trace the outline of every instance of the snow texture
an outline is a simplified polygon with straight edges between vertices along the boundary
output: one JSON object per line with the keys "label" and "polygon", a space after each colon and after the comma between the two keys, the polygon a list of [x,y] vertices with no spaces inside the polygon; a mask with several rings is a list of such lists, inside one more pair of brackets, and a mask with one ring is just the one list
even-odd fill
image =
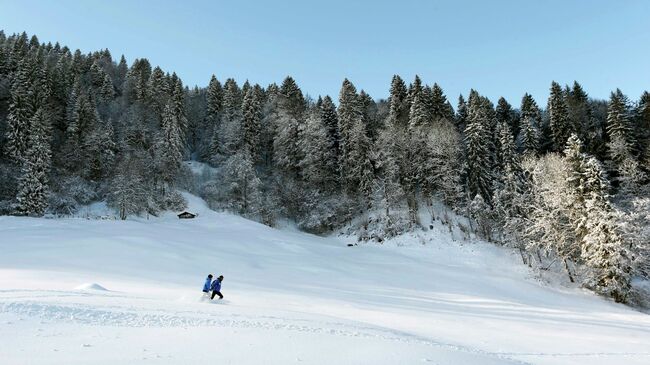
{"label": "snow texture", "polygon": [[[156,364],[202,363],[265,364],[501,364],[650,364],[650,317],[612,302],[584,290],[540,283],[520,262],[517,254],[487,243],[454,241],[442,228],[398,237],[383,244],[348,247],[349,239],[315,236],[291,230],[277,230],[233,215],[210,211],[202,200],[185,193],[189,210],[200,214],[194,220],[179,220],[171,212],[154,219],[104,220],[0,217],[0,357],[2,364],[132,364],[152,361]],[[206,274],[224,275],[223,301],[212,302],[200,293]]]}

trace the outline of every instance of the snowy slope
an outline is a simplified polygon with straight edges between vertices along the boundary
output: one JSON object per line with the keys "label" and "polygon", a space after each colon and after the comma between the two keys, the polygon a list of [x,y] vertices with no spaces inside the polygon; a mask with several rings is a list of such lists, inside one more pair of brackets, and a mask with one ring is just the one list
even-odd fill
{"label": "snowy slope", "polygon": [[[444,232],[434,230],[422,238],[401,237],[401,241],[428,241],[427,245],[412,244],[402,248],[394,244],[348,247],[338,238],[324,238],[288,230],[276,230],[229,214],[213,212],[199,199],[188,194],[189,210],[200,215],[195,220],[179,220],[170,212],[159,218],[122,221],[0,217],[0,359],[2,364],[180,364],[205,362],[240,364],[414,364],[650,364],[650,317],[576,289],[557,289],[536,282],[511,252],[486,244],[452,242]],[[207,273],[224,274],[224,301],[215,304],[202,300],[200,290]]]}

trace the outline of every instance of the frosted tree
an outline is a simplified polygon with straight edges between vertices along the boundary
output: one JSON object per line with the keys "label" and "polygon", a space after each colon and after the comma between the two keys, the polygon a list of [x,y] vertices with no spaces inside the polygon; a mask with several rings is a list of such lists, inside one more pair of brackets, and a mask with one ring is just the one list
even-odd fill
{"label": "frosted tree", "polygon": [[174,85],[169,85],[168,81],[164,73],[160,67],[155,67],[152,72],[148,80],[147,91],[147,99],[150,106],[157,115],[158,119],[162,121],[164,109],[167,103],[172,90],[171,89]]}
{"label": "frosted tree", "polygon": [[584,171],[584,184],[583,189],[585,196],[585,234],[582,238],[582,257],[589,270],[585,279],[585,285],[603,295],[612,297],[617,302],[625,302],[629,291],[632,271],[628,246],[621,235],[615,213],[608,200],[607,192],[608,184],[603,169],[595,158],[591,157],[586,161]]}
{"label": "frosted tree", "polygon": [[226,207],[240,214],[256,217],[260,212],[262,207],[261,186],[261,182],[257,175],[253,165],[252,158],[248,152],[244,150],[237,153],[230,157],[223,166],[220,183],[223,187],[224,198],[226,203]]}
{"label": "frosted tree", "polygon": [[[126,75],[126,83],[127,81],[126,90],[127,94],[132,100],[145,103],[147,98],[148,81],[152,72],[151,65],[147,59],[136,59]],[[75,68],[73,59],[73,69]],[[76,72],[79,74],[82,72]]]}
{"label": "frosted tree", "polygon": [[567,103],[569,115],[573,130],[577,133],[579,138],[584,142],[586,152],[592,155],[600,156],[604,156],[604,129],[602,123],[596,116],[594,107],[587,94],[578,82],[574,82],[573,86],[567,93]]}
{"label": "frosted tree", "polygon": [[410,107],[416,95],[418,95],[422,93],[424,88],[421,79],[418,75],[416,75],[413,82],[409,85],[406,98],[407,107]]}
{"label": "frosted tree", "polygon": [[64,163],[69,171],[78,172],[82,172],[84,168],[85,157],[88,156],[87,150],[90,146],[87,142],[88,137],[95,128],[100,118],[97,109],[92,101],[87,94],[83,93],[78,96],[68,115],[68,124],[65,133],[65,143],[63,151]]}
{"label": "frosted tree", "polygon": [[639,146],[638,147],[639,151],[643,154],[643,152],[650,148],[650,92],[645,91],[641,96],[637,107],[635,111],[636,117],[636,123],[635,130]]}
{"label": "frosted tree", "polygon": [[[229,91],[226,93],[221,84],[213,74],[206,93],[206,122],[205,120],[206,130],[210,139],[209,153],[212,158],[224,154],[222,130],[222,119],[227,121],[228,117],[222,115],[224,107],[224,100],[227,93],[228,95],[229,103],[229,108],[233,107],[230,100],[236,98],[232,95],[237,91],[232,82],[228,82]],[[232,118],[233,112],[229,111]]]}
{"label": "frosted tree", "polygon": [[391,125],[384,129],[380,133],[374,147],[373,154],[376,165],[377,178],[375,182],[374,190],[375,194],[375,206],[384,210],[386,219],[391,227],[394,222],[393,213],[398,212],[405,197],[405,193],[401,184],[401,173],[399,165],[401,164],[399,149],[400,143],[399,134],[395,134],[396,129]]}
{"label": "frosted tree", "polygon": [[454,111],[447,99],[441,87],[435,82],[431,88],[430,97],[430,101],[431,107],[430,114],[433,121],[440,121],[442,120],[453,121],[454,115]]}
{"label": "frosted tree", "polygon": [[350,162],[355,161],[349,164],[349,170],[347,170],[346,179],[348,191],[359,193],[362,201],[362,206],[367,204],[372,192],[372,186],[374,178],[372,163],[370,159],[371,142],[366,131],[365,125],[361,120],[357,120],[350,131],[350,148],[348,157]]}
{"label": "frosted tree", "polygon": [[108,74],[104,74],[104,77],[101,84],[99,91],[99,95],[100,99],[104,102],[108,102],[114,99],[115,93],[113,82]]}
{"label": "frosted tree", "polygon": [[524,117],[521,123],[521,131],[519,136],[520,146],[521,153],[525,155],[533,156],[537,154],[539,150],[539,132],[536,126],[534,119],[531,117]]}
{"label": "frosted tree", "polygon": [[425,126],[430,127],[431,125],[431,116],[425,97],[424,92],[414,92],[411,101],[411,105],[409,115],[409,129],[412,130]]}
{"label": "frosted tree", "polygon": [[425,146],[428,158],[425,162],[426,169],[426,173],[423,177],[427,192],[431,197],[435,196],[441,199],[449,207],[460,207],[460,203],[463,199],[463,194],[461,178],[463,159],[463,145],[461,136],[454,126],[452,121],[444,119],[438,121],[438,125],[427,133],[427,142]]}
{"label": "frosted tree", "polygon": [[161,133],[158,139],[157,146],[157,163],[160,176],[164,184],[162,188],[163,195],[165,195],[166,191],[173,185],[176,177],[181,167],[183,156],[183,142],[180,118],[177,111],[174,110],[173,103],[168,103],[163,112],[163,117],[161,129]]}
{"label": "frosted tree", "polygon": [[468,106],[462,94],[458,98],[455,121],[457,130],[462,134],[467,126],[468,118]]}
{"label": "frosted tree", "polygon": [[85,140],[85,148],[83,149],[84,171],[83,175],[94,181],[100,181],[110,176],[112,172],[118,150],[115,140],[114,130],[110,122],[104,122],[100,121],[94,125],[94,127]]}
{"label": "frosted tree", "polygon": [[332,152],[328,148],[327,132],[323,125],[319,115],[311,112],[305,123],[305,127],[302,136],[303,143],[299,146],[301,150],[301,159],[299,163],[302,178],[309,186],[313,186],[316,189],[322,189],[335,183],[331,180],[334,176],[329,174],[327,167],[327,163],[332,158],[328,155]]}
{"label": "frosted tree", "polygon": [[207,89],[206,96],[206,103],[207,101],[206,110],[207,108],[206,117],[214,122],[211,123],[216,123],[217,117],[222,108],[223,98],[223,89],[221,84],[214,74],[212,75]]}
{"label": "frosted tree", "polygon": [[250,87],[244,98],[242,108],[243,147],[248,150],[248,152],[255,164],[259,159],[259,151],[262,107],[261,102],[261,92],[259,88]]}
{"label": "frosted tree", "polygon": [[503,238],[505,243],[520,250],[525,263],[528,263],[523,253],[524,243],[522,232],[524,233],[527,216],[527,207],[529,196],[528,187],[525,181],[519,156],[516,152],[516,148],[511,130],[506,122],[500,120],[497,130],[499,141],[498,160],[498,177],[495,182],[493,201],[495,219],[502,227]]}
{"label": "frosted tree", "polygon": [[[630,123],[630,111],[628,99],[618,88],[616,91],[611,93],[610,100],[608,106],[607,113],[606,130],[610,141],[617,140],[617,139],[621,141],[631,150],[634,145],[634,138]],[[610,157],[615,156],[620,151],[610,151]]]}
{"label": "frosted tree", "polygon": [[532,118],[535,124],[541,124],[541,111],[537,103],[534,99],[530,94],[527,93],[523,96],[520,109],[521,113],[521,118],[522,120],[528,117]]}
{"label": "frosted tree", "polygon": [[115,176],[111,179],[109,187],[109,192],[107,196],[107,205],[117,210],[120,219],[125,220],[129,216],[135,214],[140,214],[148,209],[150,200],[146,185],[147,184],[141,173],[142,166],[138,159],[133,154],[127,154],[120,162],[116,170]]}
{"label": "frosted tree", "polygon": [[[350,157],[353,142],[351,136],[352,129],[356,124],[361,122],[362,118],[357,92],[355,87],[349,80],[345,79],[342,85],[339,98],[338,115],[340,142],[340,169],[343,180],[347,185],[355,180],[351,176],[351,170],[357,162]],[[356,191],[355,186],[346,185],[347,191]]]}
{"label": "frosted tree", "polygon": [[326,163],[328,173],[336,179],[339,173],[340,141],[337,110],[332,100],[329,96],[325,96],[320,106],[320,117],[322,124],[325,129],[326,135],[327,150],[329,151]]}
{"label": "frosted tree", "polygon": [[273,163],[286,177],[293,178],[299,178],[300,173],[299,169],[300,153],[300,125],[297,119],[282,110],[275,121],[275,137],[273,141]]}
{"label": "frosted tree", "polygon": [[607,144],[608,156],[607,164],[610,171],[614,172],[614,180],[626,193],[636,190],[643,179],[635,153],[636,142],[630,119],[631,112],[627,98],[619,89],[611,93],[610,100],[607,111],[606,130],[609,141]]}
{"label": "frosted tree", "polygon": [[555,81],[551,83],[550,95],[548,105],[549,120],[552,137],[552,149],[557,152],[563,150],[567,140],[572,133],[575,133],[570,123],[569,116],[565,99],[564,93],[560,85]]}
{"label": "frosted tree", "polygon": [[51,166],[51,149],[50,142],[51,134],[47,119],[42,109],[39,109],[33,116],[30,121],[30,131],[29,146],[23,161],[22,175],[19,181],[19,191],[17,197],[17,205],[16,210],[19,215],[39,216],[43,215],[47,207],[48,191],[48,176]]}
{"label": "frosted tree", "polygon": [[491,197],[492,173],[492,163],[491,159],[489,125],[490,121],[485,106],[480,101],[480,97],[477,92],[473,92],[470,97],[468,123],[465,132],[466,170],[468,192],[472,200],[475,195],[480,194],[484,201],[488,202]]}
{"label": "frosted tree", "polygon": [[[557,260],[563,267],[572,283],[577,280],[576,275],[575,264],[580,261],[580,247],[576,240],[575,219],[573,206],[576,200],[574,190],[569,184],[567,165],[566,161],[558,154],[552,153],[538,158],[530,155],[524,159],[524,168],[530,177],[530,193],[524,201],[526,217],[521,223],[522,235],[527,253],[538,259],[540,265],[549,266],[542,260],[546,258],[552,263]],[[524,260],[530,262],[530,258]]]}
{"label": "frosted tree", "polygon": [[302,92],[292,77],[286,77],[279,89],[279,95],[280,105],[286,113],[287,113],[296,120],[301,121],[306,110],[306,102]]}
{"label": "frosted tree", "polygon": [[242,101],[241,91],[234,79],[230,78],[226,80],[224,86],[222,107],[223,111],[223,118],[222,123],[228,123],[232,122],[240,117]]}
{"label": "frosted tree", "polygon": [[388,118],[390,123],[395,127],[407,127],[409,116],[409,106],[407,102],[407,89],[404,82],[398,75],[394,75],[391,82],[389,102],[389,114]]}
{"label": "frosted tree", "polygon": [[34,112],[34,106],[31,102],[30,98],[31,88],[29,77],[30,71],[28,62],[22,62],[19,69],[15,74],[11,90],[11,103],[9,106],[9,114],[7,118],[6,145],[6,151],[8,155],[16,164],[20,164],[25,155],[28,148],[30,120]]}
{"label": "frosted tree", "polygon": [[476,224],[476,230],[479,235],[489,241],[492,241],[493,223],[493,212],[492,208],[483,198],[481,194],[476,194],[473,200],[470,202],[469,207],[470,219],[474,220]]}
{"label": "frosted tree", "polygon": [[515,139],[519,132],[519,121],[515,111],[505,98],[502,97],[498,100],[495,112],[496,119],[499,124],[503,124],[507,125],[509,129],[512,133]]}

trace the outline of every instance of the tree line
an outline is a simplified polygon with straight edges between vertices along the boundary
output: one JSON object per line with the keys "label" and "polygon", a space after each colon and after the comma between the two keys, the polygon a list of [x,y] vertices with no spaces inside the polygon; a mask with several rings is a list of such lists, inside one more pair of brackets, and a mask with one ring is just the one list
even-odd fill
{"label": "tree line", "polygon": [[[137,59],[129,66],[123,56],[115,61],[108,50],[84,54],[56,44],[40,43],[37,36],[0,34],[0,214],[37,216],[73,214],[80,207],[96,201],[105,201],[124,219],[133,214],[154,214],[167,209],[182,209],[186,203],[178,190],[188,190],[202,196],[214,209],[225,209],[272,226],[280,218],[293,219],[302,229],[323,234],[360,219],[359,239],[378,241],[421,226],[419,210],[441,203],[449,210],[467,218],[473,232],[482,238],[518,249],[524,262],[541,268],[562,267],[570,279],[618,301],[629,301],[633,278],[650,276],[649,231],[650,209],[650,94],[646,92],[633,102],[617,88],[606,101],[590,98],[577,81],[568,87],[552,82],[545,109],[527,93],[517,108],[501,97],[496,104],[473,89],[453,106],[438,84],[427,85],[418,77],[408,84],[397,74],[391,80],[388,99],[376,100],[345,79],[336,101],[328,95],[312,99],[289,76],[279,85],[238,84],[232,77],[222,82],[213,75],[206,88],[188,88],[177,75],[152,66],[147,59]],[[212,165],[214,172],[197,178],[185,163],[189,159]]]}

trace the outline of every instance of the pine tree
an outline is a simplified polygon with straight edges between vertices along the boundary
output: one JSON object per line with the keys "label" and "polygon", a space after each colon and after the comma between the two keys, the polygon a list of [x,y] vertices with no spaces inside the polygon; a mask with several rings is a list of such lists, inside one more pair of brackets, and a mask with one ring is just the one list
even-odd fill
{"label": "pine tree", "polygon": [[425,100],[425,92],[414,93],[414,94],[411,100],[411,106],[409,114],[409,129],[412,130],[423,126],[430,127],[431,125],[431,116],[427,107],[427,104]]}
{"label": "pine tree", "polygon": [[85,141],[83,151],[84,168],[85,172],[84,175],[91,180],[96,181],[101,181],[112,173],[113,168],[116,158],[117,150],[117,146],[115,142],[114,130],[110,122],[103,122],[99,121],[89,133]]}
{"label": "pine tree", "polygon": [[537,154],[539,150],[539,132],[535,124],[534,119],[530,117],[527,117],[522,120],[521,125],[521,131],[519,136],[520,144],[520,148],[521,152],[525,155],[533,156]]}
{"label": "pine tree", "polygon": [[298,121],[302,121],[306,108],[306,103],[302,92],[296,83],[294,79],[290,77],[286,77],[281,86],[279,91],[280,99],[280,106],[292,117]]}
{"label": "pine tree", "polygon": [[108,74],[105,74],[99,90],[99,96],[100,100],[104,102],[108,102],[112,100],[113,99],[115,95],[115,91],[113,86],[113,82]]}
{"label": "pine tree", "polygon": [[254,164],[259,160],[259,153],[261,113],[261,97],[259,89],[250,87],[243,100],[242,110],[243,116],[242,122],[243,132],[243,140],[244,146],[248,151]]}
{"label": "pine tree", "polygon": [[125,80],[129,70],[128,64],[124,55],[121,55],[120,61],[119,62],[115,70],[115,85],[119,85],[121,87]]}
{"label": "pine tree", "polygon": [[[152,72],[151,65],[147,59],[136,59],[126,75],[126,78],[128,83],[127,92],[131,100],[145,103],[147,98],[147,86],[149,78]],[[73,69],[76,74],[81,74],[80,66],[75,66],[76,54],[73,60]]]}
{"label": "pine tree", "polygon": [[299,165],[300,157],[300,123],[292,116],[283,110],[281,110],[275,122],[275,137],[273,140],[273,164],[288,178],[297,179],[300,175]]}
{"label": "pine tree", "polygon": [[160,67],[155,67],[152,72],[149,78],[147,88],[147,97],[148,103],[161,121],[163,117],[162,114],[167,103],[172,90],[170,89],[176,85],[169,85],[166,76]]}
{"label": "pine tree", "polygon": [[210,124],[214,125],[218,120],[218,114],[222,111],[223,95],[223,89],[220,82],[218,80],[213,74],[212,76],[207,89],[207,93],[206,97],[207,101],[207,110],[206,117],[210,120]]}
{"label": "pine tree", "polygon": [[374,179],[372,162],[370,160],[370,156],[371,142],[367,135],[365,125],[361,119],[357,119],[354,123],[350,131],[350,147],[348,157],[350,162],[349,167],[345,176],[346,187],[350,193],[359,192],[361,200],[367,200],[362,205],[367,205],[367,201],[370,197],[372,192],[372,184]]}
{"label": "pine tree", "polygon": [[521,120],[525,119],[528,117],[532,118],[532,119],[537,126],[541,123],[541,112],[536,102],[530,94],[526,93],[522,99],[521,108],[520,107],[521,115]]}
{"label": "pine tree", "polygon": [[[354,180],[350,178],[351,170],[357,161],[353,160],[350,155],[352,150],[353,140],[352,142],[351,131],[355,124],[360,123],[362,119],[358,97],[355,86],[349,80],[345,79],[342,85],[339,98],[338,116],[340,143],[340,164],[341,173],[344,182],[349,182]],[[354,186],[346,186],[346,189],[354,191]]]}
{"label": "pine tree", "polygon": [[228,79],[224,85],[223,98],[223,109],[224,121],[228,123],[238,118],[238,117],[241,112],[241,107],[242,101],[241,96],[241,92],[234,79]]}
{"label": "pine tree", "polygon": [[400,129],[396,129],[390,123],[389,126],[381,131],[374,148],[374,157],[377,176],[374,188],[376,197],[375,206],[379,208],[383,208],[387,221],[389,231],[393,228],[394,221],[393,216],[397,212],[405,197],[405,193],[402,188],[401,177],[399,154],[395,152],[399,150],[400,142],[396,137],[403,134],[399,133]]}
{"label": "pine tree", "polygon": [[469,105],[468,124],[465,130],[466,165],[467,185],[470,198],[473,199],[477,194],[481,195],[484,201],[489,202],[491,197],[492,173],[489,125],[490,122],[488,113],[478,94],[474,91],[471,92]]}
{"label": "pine tree", "polygon": [[327,138],[327,130],[321,119],[319,112],[311,112],[306,121],[304,130],[302,134],[302,142],[299,146],[301,150],[301,160],[299,164],[302,178],[308,185],[320,190],[332,189],[336,183],[336,171],[329,165],[333,159],[332,155],[334,151],[329,148],[329,142]]}
{"label": "pine tree", "polygon": [[499,140],[499,149],[497,152],[497,162],[498,166],[502,172],[511,171],[517,173],[521,172],[519,157],[516,153],[516,146],[510,129],[508,124],[502,122],[498,124],[497,131],[497,136]]}
{"label": "pine tree", "polygon": [[325,129],[326,134],[325,139],[328,153],[327,155],[326,168],[328,173],[335,182],[338,181],[339,171],[340,145],[340,140],[337,110],[332,100],[329,96],[325,96],[322,101],[320,108],[320,119],[322,124]]}
{"label": "pine tree", "polygon": [[166,192],[168,187],[172,186],[181,167],[183,156],[183,143],[180,117],[174,109],[173,102],[167,104],[163,112],[163,116],[161,128],[161,134],[158,140],[157,148],[158,152],[158,169],[162,180],[166,185],[163,189],[163,196]]}
{"label": "pine tree", "polygon": [[360,90],[358,99],[361,113],[362,120],[366,127],[366,132],[370,140],[373,141],[376,139],[378,132],[381,127],[380,120],[377,115],[377,105],[370,95],[363,90]]}
{"label": "pine tree", "polygon": [[456,126],[459,131],[463,133],[467,126],[468,118],[468,109],[467,104],[463,96],[459,95],[457,110],[456,121]]}
{"label": "pine tree", "polygon": [[515,112],[512,107],[504,97],[500,97],[497,103],[495,113],[498,124],[503,124],[507,125],[509,130],[512,131],[513,137],[517,137],[519,130],[519,122]]}
{"label": "pine tree", "polygon": [[585,148],[588,153],[595,154],[595,144],[599,144],[602,139],[602,130],[593,116],[593,111],[589,101],[589,97],[580,84],[575,80],[572,88],[565,91],[571,129],[576,133],[581,140],[585,141]]}
{"label": "pine tree", "polygon": [[388,123],[396,127],[405,127],[408,125],[409,109],[407,102],[407,89],[405,83],[398,75],[394,75],[391,82],[389,104],[390,104],[389,109]]}
{"label": "pine tree", "polygon": [[612,172],[613,180],[622,193],[627,194],[636,192],[644,177],[637,159],[635,155],[637,145],[630,119],[631,113],[627,98],[618,88],[611,96],[607,111],[606,130],[609,141],[607,144],[607,162],[608,170]]}
{"label": "pine tree", "polygon": [[441,87],[435,82],[430,93],[431,97],[430,99],[431,109],[430,114],[433,122],[438,122],[442,120],[452,121],[454,116],[453,108],[451,108],[443,91]]}
{"label": "pine tree", "polygon": [[17,197],[17,213],[21,215],[38,216],[43,215],[47,207],[48,191],[48,176],[51,166],[50,126],[41,108],[34,115],[30,121],[30,130],[29,147],[23,161],[22,176],[19,182],[19,191]]}
{"label": "pine tree", "polygon": [[642,95],[639,101],[638,105],[636,109],[636,125],[635,130],[638,143],[638,150],[641,151],[641,154],[649,148],[650,148],[650,93],[646,90]]}
{"label": "pine tree", "polygon": [[630,124],[630,111],[627,97],[618,89],[611,93],[610,100],[608,107],[606,127],[607,134],[610,142],[618,141],[620,146],[624,148],[621,150],[613,150],[610,146],[609,151],[609,158],[613,161],[618,162],[617,160],[628,154],[632,154],[635,143],[633,133]]}
{"label": "pine tree", "polygon": [[406,98],[407,108],[410,108],[410,106],[413,102],[415,96],[421,94],[423,91],[423,87],[422,82],[419,76],[417,75],[416,75],[413,82],[410,84],[408,90]]}
{"label": "pine tree", "polygon": [[561,151],[564,147],[569,136],[578,131],[572,130],[563,90],[558,83],[554,81],[551,85],[550,96],[548,103],[549,122],[552,135],[552,149],[557,152]]}
{"label": "pine tree", "polygon": [[22,62],[19,69],[16,73],[11,88],[11,103],[9,107],[9,114],[7,118],[6,147],[7,154],[16,164],[20,164],[26,153],[28,148],[29,134],[29,124],[34,111],[34,105],[31,105],[29,76],[30,72],[28,62]]}

